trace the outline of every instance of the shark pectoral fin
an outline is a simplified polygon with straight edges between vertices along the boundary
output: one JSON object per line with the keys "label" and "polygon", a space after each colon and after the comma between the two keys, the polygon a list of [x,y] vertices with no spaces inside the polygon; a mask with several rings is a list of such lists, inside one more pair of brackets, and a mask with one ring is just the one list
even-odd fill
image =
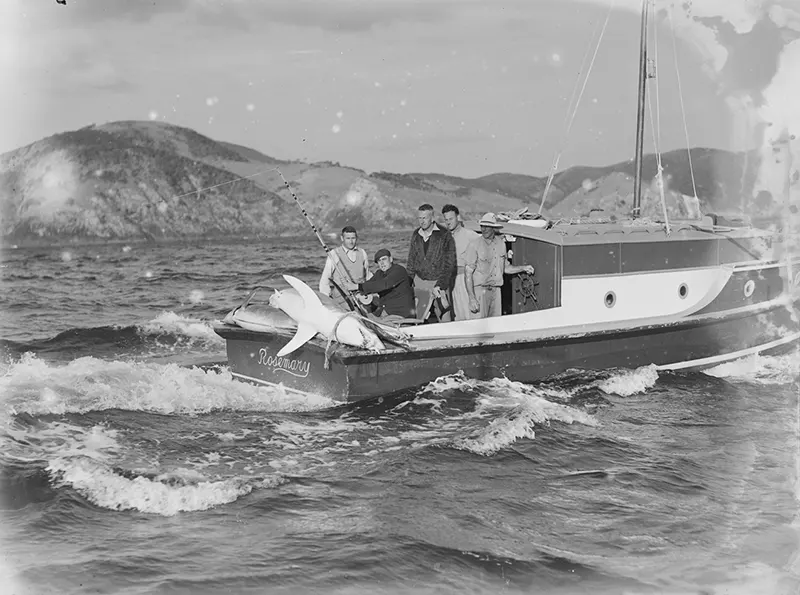
{"label": "shark pectoral fin", "polygon": [[298,293],[303,300],[307,310],[315,306],[317,307],[324,308],[321,301],[312,288],[298,278],[284,274],[283,277]]}
{"label": "shark pectoral fin", "polygon": [[317,330],[312,326],[304,323],[298,325],[298,328],[294,336],[277,354],[278,357],[282,357],[291,353],[313,338],[317,334]]}

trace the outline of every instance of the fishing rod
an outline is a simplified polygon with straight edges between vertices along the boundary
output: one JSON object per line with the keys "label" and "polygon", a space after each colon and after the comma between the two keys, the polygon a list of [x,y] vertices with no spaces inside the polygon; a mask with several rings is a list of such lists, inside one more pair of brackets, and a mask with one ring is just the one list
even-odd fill
{"label": "fishing rod", "polygon": [[[276,167],[275,169],[281,178],[284,184],[289,191],[295,202],[310,225],[320,243],[324,249],[327,256],[333,260],[335,269],[341,264],[335,254],[331,256],[331,251],[322,237],[319,231],[281,171]],[[333,278],[329,280],[343,296],[351,309],[357,311],[362,315],[366,317],[368,313],[362,304],[356,298],[353,292],[349,290],[345,290],[339,286]],[[346,277],[353,283],[355,283],[346,267],[342,266]]]}

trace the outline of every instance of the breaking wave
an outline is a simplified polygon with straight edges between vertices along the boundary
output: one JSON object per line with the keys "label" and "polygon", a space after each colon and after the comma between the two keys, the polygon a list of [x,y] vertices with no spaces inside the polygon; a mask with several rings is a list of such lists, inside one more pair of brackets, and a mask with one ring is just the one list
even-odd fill
{"label": "breaking wave", "polygon": [[208,348],[219,349],[224,346],[224,340],[215,333],[210,322],[179,315],[172,312],[164,312],[152,320],[142,324],[126,326],[105,326],[90,328],[73,328],[59,333],[52,337],[24,343],[0,339],[0,348],[8,361],[26,353],[32,353],[57,358],[61,357],[70,359],[84,355],[106,354],[116,356],[122,354],[134,354],[156,349],[173,351],[179,348]]}
{"label": "breaking wave", "polygon": [[336,403],[327,397],[302,396],[275,388],[255,386],[237,381],[227,370],[188,368],[173,364],[115,361],[111,362],[92,357],[82,357],[60,366],[26,353],[19,361],[12,364],[0,379],[0,393],[4,394],[3,403],[11,414],[25,413],[35,415],[78,413],[116,409],[128,411],[142,411],[166,414],[196,414],[219,410],[260,411],[308,411],[332,406]]}
{"label": "breaking wave", "polygon": [[765,356],[757,354],[719,365],[704,371],[707,375],[728,380],[734,382],[748,382],[763,385],[779,385],[796,383],[800,378],[800,350],[794,350],[788,353],[777,356]]}
{"label": "breaking wave", "polygon": [[[138,453],[125,441],[121,432],[100,424],[88,428],[61,421],[35,421],[23,418],[11,425],[2,437],[3,483],[2,494],[5,506],[20,508],[30,502],[51,500],[62,489],[68,490],[67,496],[76,495],[93,505],[112,510],[135,510],[143,513],[170,516],[180,513],[204,510],[232,502],[256,490],[277,487],[287,480],[278,474],[256,477],[207,477],[196,469],[180,466],[163,469],[155,462],[149,462],[147,453]],[[125,469],[124,464],[133,465],[134,469]]]}
{"label": "breaking wave", "polygon": [[187,479],[174,474],[140,475],[129,472],[121,473],[89,458],[75,459],[57,458],[49,463],[47,470],[53,480],[54,487],[71,487],[93,504],[111,510],[136,510],[140,512],[168,516],[183,512],[201,511],[232,502],[256,489],[272,488],[286,482],[285,478],[275,476],[253,481],[237,478],[221,480],[208,480],[193,474]]}
{"label": "breaking wave", "polygon": [[[570,394],[501,379],[477,381],[458,376],[444,378],[410,395],[408,400],[367,413],[357,407],[341,407],[331,399],[287,393],[278,388],[254,386],[237,381],[225,370],[207,370],[144,362],[107,361],[87,356],[59,365],[27,353],[10,365],[0,380],[0,392],[7,417],[0,438],[6,489],[5,500],[20,505],[66,493],[99,507],[161,515],[173,515],[228,504],[255,491],[277,487],[292,477],[321,478],[350,466],[367,469],[419,449],[443,448],[487,458],[556,424],[594,426],[599,422],[579,406],[569,404]],[[111,428],[104,412],[113,410],[115,422]]]}

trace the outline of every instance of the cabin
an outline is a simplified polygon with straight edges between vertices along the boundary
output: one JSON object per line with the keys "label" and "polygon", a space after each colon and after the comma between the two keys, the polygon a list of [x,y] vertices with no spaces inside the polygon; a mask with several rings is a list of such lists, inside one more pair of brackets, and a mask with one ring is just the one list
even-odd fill
{"label": "cabin", "polygon": [[[531,282],[520,275],[506,276],[503,288],[503,315],[555,308],[562,305],[563,293],[573,280],[652,272],[704,268],[727,264],[755,262],[770,254],[773,234],[750,227],[746,221],[729,219],[711,214],[700,220],[673,222],[668,236],[663,225],[634,220],[616,223],[601,222],[561,223],[552,224],[544,219],[514,220],[505,223],[499,232],[505,236],[507,249],[513,265],[534,265],[535,299],[531,297],[530,287],[522,286]],[[615,307],[616,295],[610,286],[602,298],[607,309]],[[676,286],[679,297],[684,298],[691,289],[687,284]],[[467,222],[465,227],[480,234],[478,222]]]}

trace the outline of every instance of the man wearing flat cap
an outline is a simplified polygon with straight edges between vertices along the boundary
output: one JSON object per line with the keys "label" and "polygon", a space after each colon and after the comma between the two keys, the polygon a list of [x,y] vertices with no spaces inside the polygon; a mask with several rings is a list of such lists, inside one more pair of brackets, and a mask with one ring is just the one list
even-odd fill
{"label": "man wearing flat cap", "polygon": [[498,230],[504,227],[497,220],[496,214],[489,212],[480,219],[481,236],[470,243],[465,254],[465,281],[469,302],[470,318],[484,318],[502,315],[501,290],[504,274],[511,275],[524,272],[534,274],[534,267],[530,265],[515,266],[508,262],[505,242]]}
{"label": "man wearing flat cap", "polygon": [[353,289],[365,294],[379,294],[379,306],[375,313],[379,316],[397,315],[406,318],[412,318],[416,316],[416,311],[413,292],[410,285],[408,273],[404,267],[394,262],[389,250],[382,248],[375,253],[374,260],[380,268],[370,279],[359,284]]}

